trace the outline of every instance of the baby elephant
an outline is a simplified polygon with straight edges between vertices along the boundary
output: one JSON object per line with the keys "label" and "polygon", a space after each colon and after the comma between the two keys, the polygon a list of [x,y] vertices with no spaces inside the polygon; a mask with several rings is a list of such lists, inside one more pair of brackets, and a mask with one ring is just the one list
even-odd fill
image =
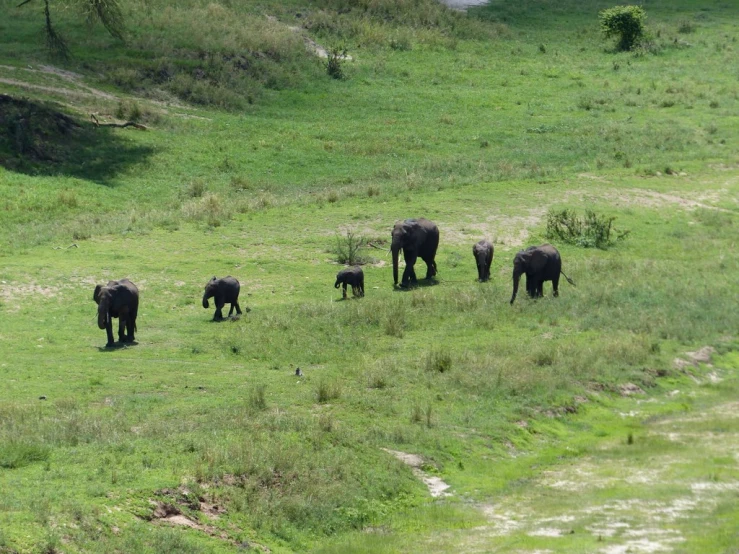
{"label": "baby elephant", "polygon": [[473,246],[473,254],[476,261],[478,272],[478,281],[485,282],[489,280],[490,276],[490,268],[492,263],[494,252],[494,248],[492,244],[486,240],[481,240]]}
{"label": "baby elephant", "polygon": [[207,309],[209,305],[208,299],[214,297],[216,309],[213,320],[223,320],[222,309],[227,302],[231,304],[228,316],[230,317],[235,309],[239,316],[242,312],[238,303],[238,298],[240,290],[240,282],[235,278],[229,276],[219,279],[214,276],[205,286],[205,292],[203,298],[203,307]]}
{"label": "baby elephant", "polygon": [[355,266],[343,269],[338,272],[335,284],[335,288],[339,288],[340,285],[343,284],[343,298],[347,298],[347,285],[351,285],[353,295],[363,297],[364,295],[364,279],[363,270],[358,266]]}

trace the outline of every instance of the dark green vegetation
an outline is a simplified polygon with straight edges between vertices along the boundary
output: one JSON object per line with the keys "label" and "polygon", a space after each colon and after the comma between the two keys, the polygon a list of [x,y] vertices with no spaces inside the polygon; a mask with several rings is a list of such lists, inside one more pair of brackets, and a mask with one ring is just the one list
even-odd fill
{"label": "dark green vegetation", "polygon": [[644,36],[644,26],[646,14],[643,8],[639,6],[629,5],[625,6],[617,6],[602,11],[599,16],[601,24],[601,29],[606,37],[618,37],[617,49],[624,51],[630,51],[637,46]]}
{"label": "dark green vegetation", "polygon": [[[465,538],[486,521],[476,506],[535,494],[542,471],[593,456],[604,472],[617,471],[629,447],[639,468],[670,448],[658,440],[643,446],[643,423],[617,415],[636,406],[619,395],[635,384],[658,402],[639,410],[646,416],[696,411],[711,400],[736,397],[737,195],[738,86],[733,68],[739,33],[731,5],[723,2],[656,2],[646,6],[654,42],[636,53],[612,53],[600,34],[597,15],[607,2],[497,2],[466,17],[428,2],[191,2],[126,3],[129,33],[125,45],[60,13],[73,55],[65,74],[46,67],[35,19],[22,11],[1,22],[0,83],[14,99],[0,101],[0,236],[6,246],[0,255],[0,552],[214,552],[265,543],[274,551],[465,551]],[[565,270],[579,286],[562,285],[559,297],[509,305],[511,260],[518,247],[544,242],[547,210],[594,210],[632,233],[608,251],[558,244]],[[438,284],[394,292],[386,247],[394,220],[419,216],[432,218],[441,230]],[[125,276],[142,290],[136,346],[109,350],[95,322],[94,285]],[[690,512],[696,524],[661,522],[685,538],[686,552],[727,551],[739,518],[734,503],[717,488],[716,503]],[[361,237],[381,248],[353,251],[378,260],[365,268],[366,298],[342,302],[334,287],[336,237]],[[207,279],[229,273],[241,281],[242,318],[215,324],[199,302]],[[708,343],[719,348],[724,384],[696,386],[688,374],[704,379],[705,367],[674,368],[672,358]],[[455,496],[433,502],[409,469],[381,448],[420,454],[427,473],[441,475]],[[343,80],[330,79],[324,62],[307,54],[303,33],[327,47],[347,47]],[[478,285],[470,246],[484,236],[496,244],[491,282]],[[718,452],[701,479],[735,486],[736,461]],[[559,551],[593,552],[601,547],[598,533],[579,526]],[[560,548],[552,540],[490,537],[489,544],[514,548]],[[148,131],[94,126],[90,112],[102,121],[138,120]],[[735,438],[733,424],[715,416],[702,431]],[[551,514],[562,497],[544,494],[536,509]],[[162,519],[180,517],[198,528],[170,527]],[[595,491],[587,497],[595,506],[610,494]],[[701,467],[701,459],[690,459],[683,474]]]}
{"label": "dark green vegetation", "polygon": [[605,216],[588,209],[582,217],[573,209],[552,210],[547,213],[546,238],[554,242],[562,241],[584,247],[607,248],[619,240],[624,240],[629,234],[629,230],[617,231],[613,225],[616,218],[612,216]]}

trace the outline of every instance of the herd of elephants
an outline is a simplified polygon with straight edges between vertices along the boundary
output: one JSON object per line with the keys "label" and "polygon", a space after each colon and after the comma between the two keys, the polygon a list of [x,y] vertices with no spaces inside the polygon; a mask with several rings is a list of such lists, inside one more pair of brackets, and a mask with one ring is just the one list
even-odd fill
{"label": "herd of elephants", "polygon": [[[399,220],[393,227],[391,247],[394,285],[398,286],[398,269],[399,253],[402,248],[405,264],[400,287],[407,288],[417,282],[414,266],[419,256],[427,265],[426,279],[432,279],[437,273],[435,258],[439,242],[439,229],[432,221],[423,218]],[[119,342],[124,343],[133,343],[139,302],[139,290],[128,278],[96,286],[93,297],[98,306],[98,327],[107,331],[107,347],[115,346],[112,328],[112,318],[119,318]],[[509,303],[513,304],[517,294],[521,275],[526,274],[526,290],[530,297],[542,297],[544,281],[552,281],[554,296],[558,296],[560,273],[574,286],[573,281],[562,272],[560,255],[556,248],[548,243],[518,251],[513,262],[513,293]],[[228,316],[242,313],[238,301],[241,283],[235,278],[229,276],[222,278],[213,277],[206,285],[202,302],[205,309],[209,308],[209,299],[214,298],[216,309],[213,320],[223,319],[222,309],[227,303],[231,304]],[[343,297],[346,298],[347,285],[351,285],[354,296],[364,296],[364,275],[360,266],[354,266],[340,270],[336,277],[335,288],[343,287]],[[493,245],[486,240],[481,240],[472,247],[480,282],[489,280],[494,251]]]}

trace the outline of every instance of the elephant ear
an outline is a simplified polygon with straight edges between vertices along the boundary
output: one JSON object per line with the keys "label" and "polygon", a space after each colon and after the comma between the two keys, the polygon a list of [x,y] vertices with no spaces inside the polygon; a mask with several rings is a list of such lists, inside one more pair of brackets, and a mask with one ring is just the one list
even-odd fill
{"label": "elephant ear", "polygon": [[544,269],[548,261],[548,257],[545,253],[538,249],[535,249],[528,253],[529,255],[529,261],[528,265],[530,270],[536,272],[540,271]]}
{"label": "elephant ear", "polygon": [[101,287],[103,286],[98,284],[95,288],[93,296],[93,299],[97,305],[100,301],[100,293],[103,287]]}

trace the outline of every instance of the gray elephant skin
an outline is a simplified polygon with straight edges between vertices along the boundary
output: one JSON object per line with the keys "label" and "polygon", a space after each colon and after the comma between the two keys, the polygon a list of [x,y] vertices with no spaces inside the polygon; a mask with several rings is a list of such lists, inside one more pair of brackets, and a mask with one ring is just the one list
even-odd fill
{"label": "gray elephant skin", "polygon": [[553,295],[557,298],[560,274],[564,275],[568,282],[574,286],[574,282],[561,271],[562,264],[560,255],[557,249],[548,243],[543,245],[530,247],[517,253],[513,263],[513,291],[510,303],[513,304],[517,294],[521,274],[526,274],[526,290],[531,298],[543,297],[543,283],[551,280],[553,288]]}
{"label": "gray elephant skin", "polygon": [[489,280],[490,276],[490,269],[494,254],[494,248],[492,244],[486,240],[482,240],[473,245],[473,254],[476,261],[479,282],[485,282]]}
{"label": "gray elephant skin", "polygon": [[347,285],[350,285],[352,289],[352,294],[355,296],[364,297],[364,276],[362,268],[358,266],[354,266],[343,269],[338,272],[336,277],[335,288],[339,288],[343,284],[343,298],[347,298]]}
{"label": "gray elephant skin", "polygon": [[394,284],[398,286],[398,265],[399,253],[402,248],[406,266],[403,273],[400,286],[404,288],[417,282],[414,266],[419,257],[426,263],[427,267],[426,279],[430,279],[437,274],[437,269],[435,258],[439,242],[439,231],[437,226],[429,220],[422,218],[401,220],[396,222],[392,231],[392,238],[391,249],[393,261],[393,270]]}
{"label": "gray elephant skin", "polygon": [[107,342],[106,347],[112,347],[114,344],[112,328],[112,318],[119,318],[118,336],[121,343],[133,343],[135,339],[136,323],[139,301],[139,290],[129,279],[122,279],[118,281],[110,281],[105,285],[96,285],[92,299],[98,304],[98,325],[100,329],[105,329],[107,334]]}
{"label": "gray elephant skin", "polygon": [[222,278],[217,278],[214,276],[206,285],[202,303],[204,308],[209,308],[209,299],[214,298],[216,310],[213,319],[214,321],[223,320],[222,309],[227,302],[231,304],[228,316],[230,318],[235,308],[237,315],[242,314],[238,301],[240,290],[240,283],[236,278],[229,276]]}

